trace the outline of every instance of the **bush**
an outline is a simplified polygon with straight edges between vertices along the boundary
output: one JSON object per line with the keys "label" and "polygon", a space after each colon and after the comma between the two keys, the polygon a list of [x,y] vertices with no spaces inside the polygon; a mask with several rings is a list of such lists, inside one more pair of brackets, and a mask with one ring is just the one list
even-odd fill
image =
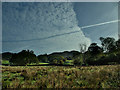
{"label": "bush", "polygon": [[51,64],[58,64],[56,59],[52,61]]}
{"label": "bush", "polygon": [[64,57],[60,55],[49,55],[48,58],[49,61],[52,62],[54,61],[52,60],[56,60],[59,61],[64,59]]}
{"label": "bush", "polygon": [[62,65],[64,64],[64,61],[62,60],[60,60],[59,64]]}
{"label": "bush", "polygon": [[75,64],[73,65],[82,65],[83,63],[83,58],[81,54],[80,56],[79,56],[75,58],[73,63]]}

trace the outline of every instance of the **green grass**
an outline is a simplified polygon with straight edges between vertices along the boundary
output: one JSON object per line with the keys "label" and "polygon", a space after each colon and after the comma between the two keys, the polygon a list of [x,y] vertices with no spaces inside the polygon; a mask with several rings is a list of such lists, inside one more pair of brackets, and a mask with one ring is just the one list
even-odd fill
{"label": "green grass", "polygon": [[[73,65],[73,60],[66,60],[65,65]],[[10,64],[8,60],[2,60],[2,64]],[[38,65],[45,65],[50,63],[39,62],[41,63],[37,64]],[[30,63],[32,64],[27,64],[30,65],[36,65],[36,63]]]}
{"label": "green grass", "polygon": [[7,60],[2,60],[2,64],[9,64],[9,61]]}
{"label": "green grass", "polygon": [[73,60],[66,60],[66,62],[73,63]]}
{"label": "green grass", "polygon": [[[45,65],[50,63],[39,62],[41,63],[37,64],[38,65]],[[36,63],[30,63],[32,64],[27,64],[30,65],[36,65]]]}
{"label": "green grass", "polygon": [[66,60],[65,65],[73,65],[73,60]]}
{"label": "green grass", "polygon": [[44,64],[48,64],[50,63],[46,63],[42,62],[38,64],[42,65]]}
{"label": "green grass", "polygon": [[2,87],[5,88],[119,88],[120,86],[120,76],[119,78],[120,72],[120,65],[105,65],[103,66],[90,66],[84,67],[78,66],[74,67],[70,66],[71,67],[59,66],[2,66]]}

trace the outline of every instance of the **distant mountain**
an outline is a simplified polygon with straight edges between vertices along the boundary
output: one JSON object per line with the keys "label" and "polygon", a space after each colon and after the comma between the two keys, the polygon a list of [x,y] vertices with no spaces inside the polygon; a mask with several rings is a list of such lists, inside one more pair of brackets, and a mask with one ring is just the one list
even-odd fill
{"label": "distant mountain", "polygon": [[57,61],[62,60],[68,59],[66,60],[72,60],[77,54],[77,56],[80,55],[80,52],[76,51],[66,51],[62,52],[56,52],[46,55],[48,54],[38,55],[37,57],[39,61],[44,62],[53,62],[53,60],[59,60]]}
{"label": "distant mountain", "polygon": [[48,55],[60,55],[64,57],[64,58],[75,57],[73,56],[77,55],[81,53],[77,51],[66,51],[62,52],[55,52],[51,54]]}

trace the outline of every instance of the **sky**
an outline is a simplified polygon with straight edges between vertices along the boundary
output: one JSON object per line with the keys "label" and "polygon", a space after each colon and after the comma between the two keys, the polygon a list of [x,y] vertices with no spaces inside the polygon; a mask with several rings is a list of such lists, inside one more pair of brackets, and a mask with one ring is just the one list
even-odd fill
{"label": "sky", "polygon": [[118,24],[117,22],[109,24],[94,27],[86,28],[82,29],[81,27],[105,22],[117,20],[118,18],[118,3],[116,2],[95,2],[75,2],[77,3],[71,2],[41,2],[37,3],[33,2],[11,2],[5,3],[6,2],[2,3],[2,52],[19,52],[22,50],[27,49],[32,50],[34,51],[36,55],[41,54],[45,54],[45,53],[49,54],[55,52],[70,51],[75,50],[79,51],[79,44],[85,44],[88,46],[93,42],[100,44],[99,39],[99,37],[106,37],[108,36],[113,37],[117,39],[118,37]]}

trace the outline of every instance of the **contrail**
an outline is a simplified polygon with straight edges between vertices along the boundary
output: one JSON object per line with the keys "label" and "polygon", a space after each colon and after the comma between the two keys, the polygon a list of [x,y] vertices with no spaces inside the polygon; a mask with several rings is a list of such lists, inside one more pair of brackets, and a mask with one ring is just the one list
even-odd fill
{"label": "contrail", "polygon": [[[25,42],[39,40],[43,40],[57,37],[70,34],[77,33],[81,31],[75,30],[77,31],[67,32],[69,33],[58,34],[46,37],[33,39],[23,40],[19,40],[5,41],[2,42],[7,42],[5,43],[10,42]],[[114,21],[110,21],[96,24],[84,26],[83,27],[79,27],[82,29],[94,27],[103,25],[113,23],[119,22],[120,20],[112,20]]]}
{"label": "contrail", "polygon": [[92,27],[99,26],[112,23],[119,22],[120,20],[112,20],[114,21],[110,21],[97,24],[90,25],[81,27],[81,29],[83,29]]}

